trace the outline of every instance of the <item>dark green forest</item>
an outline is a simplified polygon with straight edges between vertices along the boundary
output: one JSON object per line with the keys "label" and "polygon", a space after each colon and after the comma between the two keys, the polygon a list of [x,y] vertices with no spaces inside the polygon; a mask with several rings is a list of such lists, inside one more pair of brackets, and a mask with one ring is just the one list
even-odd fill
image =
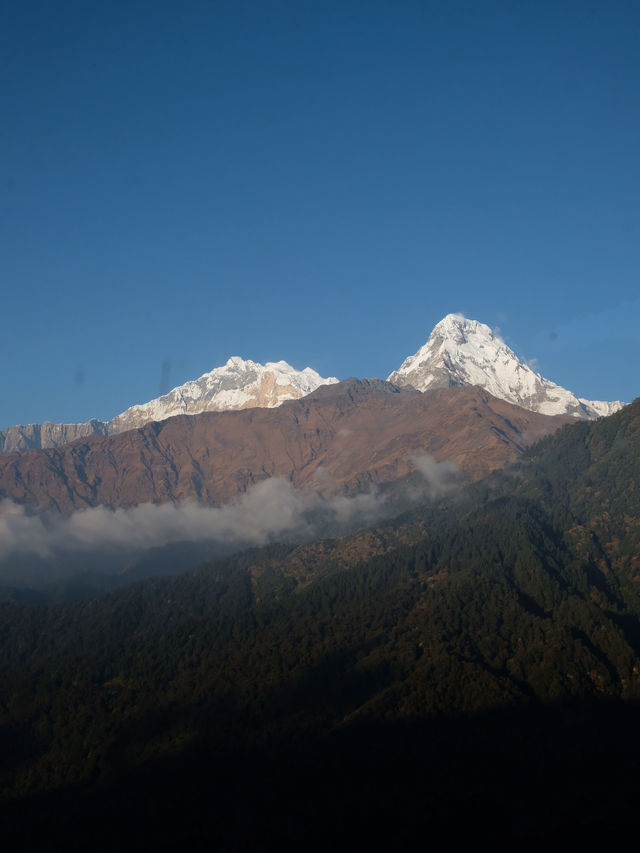
{"label": "dark green forest", "polygon": [[344,540],[256,549],[175,576],[150,579],[93,599],[53,605],[0,602],[0,721],[2,828],[25,849],[267,849],[409,843],[434,844],[472,839],[479,845],[609,841],[634,824],[640,778],[640,400],[607,419],[571,425],[539,443],[512,466],[448,499]]}

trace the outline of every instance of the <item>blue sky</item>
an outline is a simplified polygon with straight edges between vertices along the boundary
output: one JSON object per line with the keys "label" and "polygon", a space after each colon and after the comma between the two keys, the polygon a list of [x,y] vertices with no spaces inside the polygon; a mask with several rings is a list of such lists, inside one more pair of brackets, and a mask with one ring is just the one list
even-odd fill
{"label": "blue sky", "polygon": [[324,375],[385,376],[424,343],[434,323],[453,310],[500,328],[507,342],[546,376],[587,398],[628,400],[640,394],[640,156],[640,5],[635,2],[423,2],[270,1],[34,2],[7,4],[0,20],[2,130],[0,134],[0,309],[2,313],[0,428],[16,423],[106,418],[237,356],[262,361],[284,359],[300,368],[310,365]]}

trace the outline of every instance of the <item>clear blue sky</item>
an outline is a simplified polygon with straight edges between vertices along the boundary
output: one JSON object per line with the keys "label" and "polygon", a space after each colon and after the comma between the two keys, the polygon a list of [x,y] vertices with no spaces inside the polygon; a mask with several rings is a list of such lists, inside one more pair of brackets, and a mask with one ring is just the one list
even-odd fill
{"label": "clear blue sky", "polygon": [[542,374],[587,398],[630,399],[640,394],[640,4],[633,2],[533,2],[329,0],[204,0],[77,2],[6,3],[0,18],[0,188],[0,274],[1,358],[0,429],[14,423],[106,418],[225,362],[230,355],[312,366],[324,375],[384,377],[424,342],[434,324],[451,310],[497,326],[520,355],[537,361]]}

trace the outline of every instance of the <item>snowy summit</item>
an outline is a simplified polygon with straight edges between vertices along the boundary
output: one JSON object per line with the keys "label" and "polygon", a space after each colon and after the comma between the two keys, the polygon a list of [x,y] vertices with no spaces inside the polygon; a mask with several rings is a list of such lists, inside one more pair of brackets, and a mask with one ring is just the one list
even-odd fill
{"label": "snowy summit", "polygon": [[145,404],[133,406],[109,422],[113,432],[134,428],[150,421],[164,420],[178,414],[198,414],[203,412],[234,410],[255,407],[274,408],[288,400],[304,397],[323,384],[333,384],[339,381],[334,377],[324,378],[308,366],[299,372],[285,361],[268,362],[264,365],[237,357],[230,357],[226,364],[178,387],[166,394]]}
{"label": "snowy summit", "polygon": [[57,447],[78,438],[93,434],[109,435],[141,427],[152,421],[161,421],[176,415],[233,410],[255,407],[274,408],[286,401],[306,396],[320,386],[339,382],[335,377],[323,378],[309,366],[299,371],[284,361],[268,362],[264,365],[232,356],[226,364],[171,390],[167,394],[143,404],[133,406],[107,422],[93,420],[79,424],[55,424],[47,422],[41,425],[17,425],[0,433],[0,452],[20,451],[32,448]]}
{"label": "snowy summit", "polygon": [[404,361],[400,368],[388,377],[388,381],[401,386],[411,385],[422,392],[433,388],[472,385],[480,386],[496,397],[530,410],[547,415],[567,414],[580,418],[590,419],[611,414],[625,405],[618,401],[613,402],[591,401],[578,398],[571,392],[544,378],[525,363],[510,349],[498,334],[486,325],[458,314],[449,314],[435,326],[425,345]]}

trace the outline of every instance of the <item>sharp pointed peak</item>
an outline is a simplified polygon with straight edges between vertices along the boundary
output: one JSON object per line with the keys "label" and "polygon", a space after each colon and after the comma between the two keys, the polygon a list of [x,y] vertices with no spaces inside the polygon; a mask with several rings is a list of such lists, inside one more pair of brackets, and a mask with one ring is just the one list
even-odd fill
{"label": "sharp pointed peak", "polygon": [[430,337],[436,336],[453,337],[460,335],[467,336],[471,335],[484,337],[504,343],[499,330],[477,320],[469,318],[460,313],[449,313],[436,324],[431,333]]}
{"label": "sharp pointed peak", "polygon": [[536,372],[507,345],[498,330],[476,320],[472,320],[459,313],[452,313],[445,316],[434,328],[425,344],[388,377],[389,381],[401,385],[411,385],[421,391],[439,387],[476,385],[485,389],[495,396],[525,408],[545,414],[569,414],[581,418],[591,418],[617,410],[621,404],[578,399],[573,393],[546,379]]}

